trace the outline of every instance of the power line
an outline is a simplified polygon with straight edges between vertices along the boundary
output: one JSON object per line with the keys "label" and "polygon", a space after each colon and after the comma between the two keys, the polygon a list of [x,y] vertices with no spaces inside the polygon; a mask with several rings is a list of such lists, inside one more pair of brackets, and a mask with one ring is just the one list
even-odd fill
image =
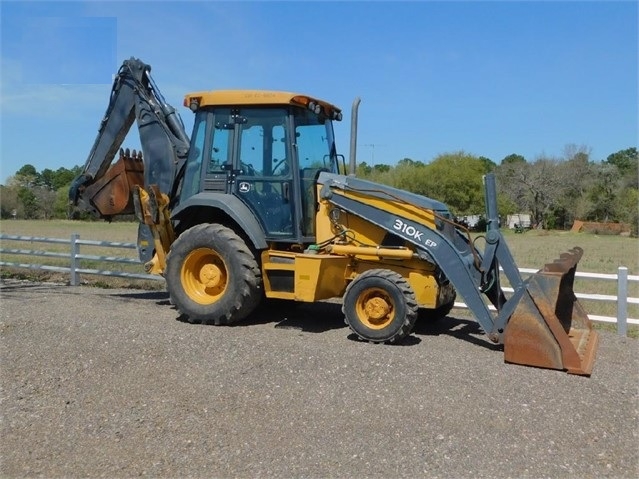
{"label": "power line", "polygon": [[369,144],[363,144],[362,146],[371,148],[371,166],[374,166],[375,162],[375,148],[379,147],[383,147],[387,145],[383,144],[379,144],[371,143]]}

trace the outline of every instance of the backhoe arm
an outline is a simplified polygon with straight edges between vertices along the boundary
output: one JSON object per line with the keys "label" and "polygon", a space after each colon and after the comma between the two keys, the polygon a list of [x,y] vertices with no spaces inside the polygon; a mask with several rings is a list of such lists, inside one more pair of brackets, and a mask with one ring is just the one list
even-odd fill
{"label": "backhoe arm", "polygon": [[[161,192],[173,197],[177,186],[176,178],[187,157],[189,146],[189,138],[185,131],[181,119],[173,107],[167,104],[150,75],[151,67],[137,59],[132,58],[123,62],[114,81],[107,109],[81,175],[74,179],[69,192],[69,200],[72,207],[91,212],[95,216],[107,219],[120,214],[131,214],[133,210],[131,198],[134,186],[158,185]],[[134,121],[137,121],[143,154],[119,150]],[[121,153],[118,161],[112,164],[118,149]]]}

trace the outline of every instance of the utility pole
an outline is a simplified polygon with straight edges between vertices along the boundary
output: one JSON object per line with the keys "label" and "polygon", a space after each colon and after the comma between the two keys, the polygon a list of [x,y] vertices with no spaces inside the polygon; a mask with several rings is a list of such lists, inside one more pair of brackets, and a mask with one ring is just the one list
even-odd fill
{"label": "utility pole", "polygon": [[387,145],[380,144],[376,144],[370,143],[372,144],[363,144],[362,146],[371,148],[371,166],[374,166],[375,164],[375,148],[378,147],[382,147]]}

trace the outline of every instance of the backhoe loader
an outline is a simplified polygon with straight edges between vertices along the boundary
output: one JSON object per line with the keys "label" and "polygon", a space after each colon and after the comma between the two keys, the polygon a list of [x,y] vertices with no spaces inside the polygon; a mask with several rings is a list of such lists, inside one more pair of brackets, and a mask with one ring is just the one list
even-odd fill
{"label": "backhoe loader", "polygon": [[[305,94],[276,91],[246,90],[201,91],[185,94],[184,105],[195,114],[192,136],[188,137],[178,112],[165,101],[150,74],[151,67],[134,57],[123,63],[115,79],[108,108],[82,174],[75,179],[70,190],[70,205],[105,219],[132,213],[139,219],[138,252],[147,272],[163,275],[173,305],[192,322],[217,325],[234,323],[250,315],[264,298],[308,302],[341,297],[346,324],[362,339],[374,343],[398,343],[413,331],[420,307],[442,316],[448,314],[460,294],[489,340],[503,345],[505,362],[591,375],[599,338],[573,292],[574,272],[583,252],[577,246],[524,281],[499,229],[495,177],[491,174],[484,176],[487,226],[482,252],[464,227],[455,223],[447,206],[436,200],[355,177],[358,98],[354,101],[351,117],[351,152],[349,164],[336,150],[333,123],[342,119],[342,110],[330,103]],[[135,120],[139,128],[142,152],[123,150],[119,147]],[[500,266],[514,290],[508,298],[500,286]]]}

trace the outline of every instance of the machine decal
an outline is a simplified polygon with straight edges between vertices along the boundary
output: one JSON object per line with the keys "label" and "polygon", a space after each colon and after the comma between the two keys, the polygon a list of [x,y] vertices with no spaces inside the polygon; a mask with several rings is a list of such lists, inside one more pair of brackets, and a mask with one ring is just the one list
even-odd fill
{"label": "machine decal", "polygon": [[408,224],[397,218],[396,218],[393,224],[393,228],[410,237],[417,241],[421,242],[429,247],[436,247],[437,243],[429,239],[424,240],[423,238],[424,233],[413,226]]}
{"label": "machine decal", "polygon": [[240,193],[248,193],[251,189],[251,184],[247,182],[240,182],[238,186],[238,189]]}

